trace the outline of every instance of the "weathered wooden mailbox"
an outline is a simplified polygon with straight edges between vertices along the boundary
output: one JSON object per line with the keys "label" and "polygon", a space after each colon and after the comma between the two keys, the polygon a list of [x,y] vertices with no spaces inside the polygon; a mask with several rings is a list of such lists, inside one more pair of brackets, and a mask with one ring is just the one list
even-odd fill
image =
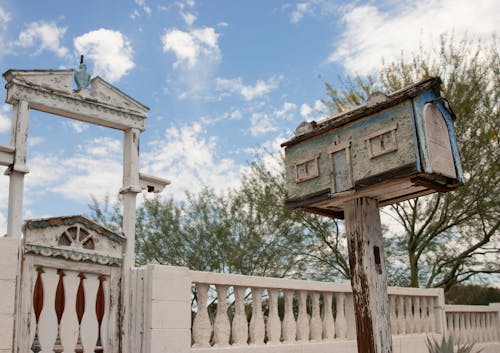
{"label": "weathered wooden mailbox", "polygon": [[354,297],[358,353],[392,353],[392,347],[383,240],[380,221],[379,207],[435,192],[444,192],[452,190],[463,183],[463,174],[460,163],[453,123],[455,116],[448,103],[440,93],[441,79],[430,78],[389,95],[373,93],[365,104],[347,112],[316,122],[302,122],[295,131],[295,137],[284,143],[288,196],[285,206],[336,218],[345,218],[352,289]]}
{"label": "weathered wooden mailbox", "polygon": [[430,78],[387,96],[382,93],[374,93],[365,104],[350,111],[317,122],[303,122],[295,131],[295,136],[281,145],[285,147],[287,182],[289,197],[285,206],[343,219],[343,203],[347,200],[359,197],[370,197],[378,200],[380,207],[434,192],[446,192],[461,185],[463,178],[453,124],[455,117],[447,102],[440,94],[440,78]]}

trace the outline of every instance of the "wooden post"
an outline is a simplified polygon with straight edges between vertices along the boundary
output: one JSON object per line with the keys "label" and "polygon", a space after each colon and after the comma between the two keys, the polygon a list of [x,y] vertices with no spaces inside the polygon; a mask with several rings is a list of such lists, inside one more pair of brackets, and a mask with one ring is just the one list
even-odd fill
{"label": "wooden post", "polygon": [[347,233],[351,279],[355,307],[358,353],[392,353],[392,340],[390,326],[390,320],[387,289],[387,277],[385,263],[383,241],[378,205],[378,200],[362,197],[346,202],[344,210]]}
{"label": "wooden post", "polygon": [[8,221],[7,228],[7,236],[21,239],[23,218],[23,211],[24,177],[29,171],[26,165],[27,138],[29,121],[29,109],[28,102],[24,101],[20,101],[13,105],[11,138],[10,145],[15,148],[13,165],[9,166],[6,172],[9,177]]}
{"label": "wooden post", "polygon": [[133,128],[124,131],[123,177],[123,186],[120,192],[123,196],[123,213],[122,230],[126,238],[126,243],[122,267],[122,324],[121,322],[122,332],[121,347],[120,352],[128,353],[132,353],[133,341],[131,329],[131,314],[132,316],[131,302],[130,268],[135,266],[135,235],[136,213],[136,195],[142,191],[139,180],[139,142],[140,130]]}

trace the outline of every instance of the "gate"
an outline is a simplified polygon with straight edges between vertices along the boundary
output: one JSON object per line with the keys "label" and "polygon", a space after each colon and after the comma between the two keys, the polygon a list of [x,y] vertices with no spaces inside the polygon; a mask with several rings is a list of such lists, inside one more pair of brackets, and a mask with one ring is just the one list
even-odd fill
{"label": "gate", "polygon": [[119,309],[122,246],[126,238],[81,216],[71,216],[26,221],[24,227],[20,295],[17,320],[17,329],[19,333],[17,352],[75,352],[116,353],[120,352],[119,341]]}

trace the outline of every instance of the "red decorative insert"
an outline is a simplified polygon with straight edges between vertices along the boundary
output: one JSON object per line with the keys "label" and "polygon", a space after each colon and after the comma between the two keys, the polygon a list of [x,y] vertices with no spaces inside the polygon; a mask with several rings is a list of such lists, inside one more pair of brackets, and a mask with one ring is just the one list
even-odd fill
{"label": "red decorative insert", "polygon": [[34,339],[31,347],[31,351],[35,353],[39,353],[41,350],[41,346],[39,341],[38,330],[38,326],[40,315],[43,309],[44,294],[42,276],[40,275],[44,272],[42,267],[38,267],[36,270],[38,274],[35,283],[33,294],[33,305],[35,316],[36,322],[36,326]]}
{"label": "red decorative insert", "polygon": [[63,315],[65,307],[65,295],[64,282],[63,278],[65,275],[63,270],[58,270],[59,279],[58,284],[56,289],[55,302],[55,309],[57,317],[58,325],[57,336],[54,345],[53,349],[54,353],[62,353],[64,350],[61,340],[60,333],[60,327],[61,319]]}
{"label": "red decorative insert", "polygon": [[103,353],[104,351],[101,340],[101,331],[102,321],[104,316],[105,310],[105,301],[103,281],[104,282],[106,278],[102,275],[98,277],[99,281],[99,285],[97,293],[96,302],[96,314],[98,322],[98,337],[94,351],[94,353]]}
{"label": "red decorative insert", "polygon": [[78,276],[80,280],[79,286],[77,291],[76,306],[76,310],[79,326],[78,338],[77,343],[75,347],[75,353],[83,353],[83,346],[81,342],[81,323],[85,310],[85,300],[84,283],[84,279],[86,279],[85,275],[81,272]]}

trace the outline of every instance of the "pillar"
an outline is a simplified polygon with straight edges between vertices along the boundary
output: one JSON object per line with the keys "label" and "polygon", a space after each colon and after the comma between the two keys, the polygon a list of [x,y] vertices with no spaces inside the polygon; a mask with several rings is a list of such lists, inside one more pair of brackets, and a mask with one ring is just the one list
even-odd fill
{"label": "pillar", "polygon": [[136,196],[141,190],[139,179],[139,144],[140,130],[133,128],[124,131],[123,177],[123,186],[120,192],[123,196],[123,211],[122,230],[126,238],[126,245],[124,249],[124,254],[122,268],[122,286],[121,290],[122,300],[122,323],[121,342],[122,346],[120,351],[126,353],[131,353],[131,342],[132,338],[131,321],[131,297],[132,291],[131,289],[130,268],[135,266],[135,236],[136,214]]}
{"label": "pillar", "polygon": [[15,148],[14,155],[14,163],[6,170],[5,174],[9,176],[9,190],[8,207],[7,230],[7,236],[20,239],[22,234],[23,214],[24,175],[30,172],[26,164],[27,148],[27,139],[29,120],[29,109],[27,101],[18,101],[13,107],[11,137],[10,145]]}
{"label": "pillar", "polygon": [[344,206],[345,218],[347,233],[351,279],[354,302],[358,351],[365,353],[392,353],[392,343],[387,286],[387,276],[385,262],[383,240],[377,199],[363,197],[348,201]]}

